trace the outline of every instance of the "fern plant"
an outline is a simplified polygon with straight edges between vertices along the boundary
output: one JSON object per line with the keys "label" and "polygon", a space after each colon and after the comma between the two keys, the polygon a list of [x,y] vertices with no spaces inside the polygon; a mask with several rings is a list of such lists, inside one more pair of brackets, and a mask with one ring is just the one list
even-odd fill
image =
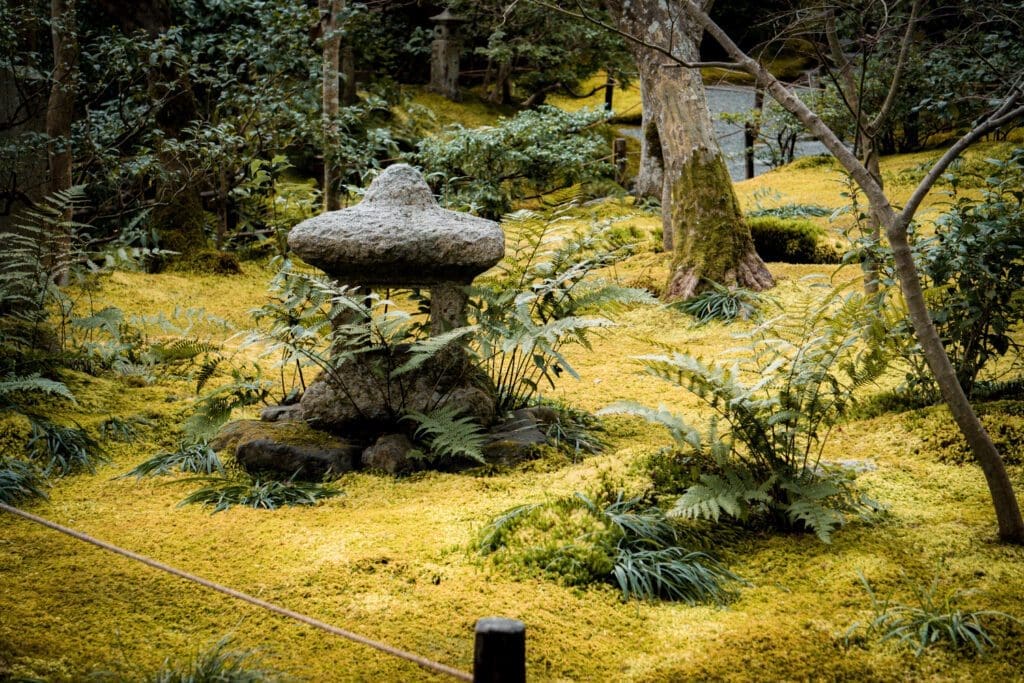
{"label": "fern plant", "polygon": [[659,508],[645,505],[641,498],[628,498],[621,491],[593,497],[579,493],[547,503],[516,506],[497,517],[479,534],[478,547],[480,552],[574,585],[602,582],[616,585],[624,599],[662,599],[690,604],[727,602],[735,595],[731,585],[742,580],[705,552],[680,548],[683,539],[677,527]]}
{"label": "fern plant", "polygon": [[481,425],[469,416],[459,416],[463,409],[459,406],[445,406],[427,414],[411,411],[402,418],[414,422],[417,426],[413,438],[425,441],[428,449],[427,454],[420,454],[421,458],[430,461],[446,461],[454,459],[467,459],[486,465],[482,448],[486,440],[486,434]]}
{"label": "fern plant", "polygon": [[31,463],[22,460],[0,456],[0,502],[11,505],[35,498],[47,498],[44,488],[46,484],[46,478],[40,470]]}
{"label": "fern plant", "polygon": [[506,411],[524,407],[541,391],[544,382],[553,387],[555,379],[564,373],[579,378],[561,351],[568,344],[579,344],[588,349],[590,332],[613,325],[607,315],[624,306],[655,302],[648,290],[626,287],[596,278],[596,272],[622,261],[633,253],[632,245],[621,241],[621,233],[608,221],[595,224],[584,230],[567,231],[563,225],[570,217],[571,205],[565,202],[551,212],[517,211],[506,218],[503,224],[509,243],[505,258],[491,277],[480,279],[471,289],[469,315],[479,329],[472,340],[482,366],[497,386],[499,410]]}
{"label": "fern plant", "polygon": [[215,473],[224,474],[224,467],[218,455],[205,441],[197,443],[181,443],[176,451],[159,453],[149,458],[122,476],[140,478],[168,474],[173,472],[194,473],[211,475]]}
{"label": "fern plant", "polygon": [[734,351],[740,358],[731,364],[705,361],[675,350],[639,358],[647,373],[691,391],[715,412],[704,433],[664,407],[655,410],[635,403],[618,403],[604,412],[632,414],[667,427],[679,447],[694,456],[693,475],[671,513],[684,517],[717,520],[724,514],[742,521],[765,517],[782,526],[810,529],[827,543],[848,512],[866,516],[881,507],[857,490],[850,473],[822,462],[822,454],[833,426],[854,406],[856,390],[874,380],[885,370],[890,353],[879,336],[885,327],[861,295],[812,287],[802,302],[783,315],[759,326],[750,336],[750,346]]}
{"label": "fern plant", "polygon": [[916,657],[932,647],[948,647],[954,651],[980,655],[997,644],[989,631],[989,624],[996,620],[1024,623],[1009,614],[995,610],[965,611],[959,607],[960,592],[939,596],[937,579],[928,588],[915,590],[917,605],[909,605],[878,596],[864,575],[858,572],[858,578],[870,598],[873,615],[867,623],[856,622],[845,632],[844,641],[848,647],[856,638],[862,628],[867,636],[879,637],[882,642],[892,640],[912,648]]}
{"label": "fern plant", "polygon": [[179,503],[179,507],[189,504],[200,504],[213,507],[213,513],[224,511],[236,505],[258,509],[272,510],[285,506],[312,506],[323,500],[343,495],[340,490],[328,484],[305,482],[290,479],[283,481],[255,476],[240,480],[221,476],[195,479],[206,483],[206,485],[192,492]]}

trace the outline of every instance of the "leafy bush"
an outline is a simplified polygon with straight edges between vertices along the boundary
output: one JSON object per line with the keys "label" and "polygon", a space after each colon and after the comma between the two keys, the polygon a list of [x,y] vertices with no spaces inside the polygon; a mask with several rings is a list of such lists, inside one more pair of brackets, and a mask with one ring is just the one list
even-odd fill
{"label": "leafy bush", "polygon": [[580,344],[589,349],[588,333],[592,330],[612,326],[612,321],[604,315],[626,305],[656,302],[646,290],[622,286],[595,278],[596,271],[622,261],[632,253],[631,245],[614,240],[615,226],[610,222],[597,223],[585,230],[566,233],[561,227],[569,212],[567,204],[549,214],[521,211],[509,216],[504,224],[509,245],[503,262],[497,266],[492,276],[478,280],[470,290],[469,316],[477,328],[472,341],[482,366],[497,386],[499,411],[508,411],[527,406],[539,392],[544,381],[554,387],[554,380],[564,372],[573,377],[579,377],[560,351],[566,344]]}
{"label": "leafy bush", "polygon": [[159,453],[146,460],[122,476],[126,477],[133,476],[139,479],[144,477],[168,474],[175,471],[186,473],[211,474],[217,473],[224,474],[224,468],[216,452],[205,442],[198,443],[182,443],[177,450]]}
{"label": "leafy bush", "polygon": [[340,490],[330,485],[290,480],[283,481],[253,477],[241,480],[224,477],[210,477],[197,479],[208,483],[185,497],[178,505],[201,504],[214,507],[213,513],[224,511],[235,505],[261,509],[273,510],[283,506],[313,506],[322,500],[343,495]]}
{"label": "leafy bush", "polygon": [[654,409],[634,403],[619,403],[603,411],[636,415],[668,428],[678,447],[692,459],[691,468],[678,467],[686,490],[670,514],[717,521],[723,514],[741,521],[764,518],[776,525],[813,530],[823,542],[830,542],[832,532],[844,522],[846,512],[866,515],[880,506],[856,490],[851,473],[822,462],[822,452],[832,428],[855,403],[854,392],[880,375],[887,366],[887,353],[878,338],[882,328],[861,295],[832,290],[822,293],[811,291],[802,303],[754,331],[750,346],[735,352],[742,355],[734,364],[708,363],[678,351],[639,358],[649,374],[691,391],[712,409],[715,415],[704,434],[665,407]]}
{"label": "leafy bush", "polygon": [[0,456],[0,502],[13,505],[21,501],[47,497],[44,491],[46,484],[46,479],[40,470],[31,463],[16,459]]}
{"label": "leafy bush", "polygon": [[597,133],[587,131],[609,115],[601,110],[582,110],[572,114],[548,105],[520,112],[514,118],[501,120],[497,125],[471,129],[456,125],[440,136],[427,138],[421,142],[416,159],[430,182],[440,189],[444,203],[454,208],[467,208],[489,218],[497,218],[511,210],[513,200],[533,195],[540,195],[612,174],[613,168],[602,160],[608,153],[605,143]]}
{"label": "leafy bush", "polygon": [[746,213],[745,216],[748,220],[752,218],[766,217],[767,216],[787,219],[831,216],[834,210],[817,204],[804,204],[788,203],[773,207],[759,207]]}
{"label": "leafy bush", "polygon": [[933,581],[929,588],[916,590],[917,605],[908,605],[888,599],[880,599],[864,576],[859,574],[859,578],[871,601],[873,616],[866,624],[855,622],[846,632],[845,641],[849,646],[858,630],[863,628],[867,636],[880,637],[881,641],[895,640],[913,648],[915,656],[920,656],[926,649],[934,647],[947,647],[955,652],[981,654],[996,645],[985,623],[997,620],[1020,621],[1005,613],[991,610],[977,611],[965,611],[959,607],[960,591],[940,597],[937,595],[938,581]]}
{"label": "leafy bush", "polygon": [[[1024,285],[1024,200],[1024,148],[1016,148],[1007,161],[988,159],[990,170],[981,199],[960,198],[949,211],[937,219],[935,237],[918,241],[916,255],[925,284],[929,291],[929,309],[961,385],[970,396],[979,374],[989,362],[1012,351],[1019,356],[1019,347],[1012,333],[1015,327],[1024,320],[1024,298],[1019,294]],[[930,373],[922,372],[914,378],[917,382],[930,383]],[[918,354],[917,346],[911,346],[911,353]],[[914,366],[923,369],[923,363],[918,360]]]}
{"label": "leafy bush", "polygon": [[708,602],[722,604],[734,595],[728,584],[741,580],[718,562],[703,552],[685,550],[679,546],[682,538],[677,528],[659,508],[645,506],[640,498],[626,499],[621,492],[595,499],[579,493],[549,503],[518,506],[495,518],[481,533],[478,542],[479,552],[559,580],[569,585],[584,585],[597,582],[611,583],[619,588],[623,599],[664,599],[694,604]]}
{"label": "leafy bush", "polygon": [[838,263],[840,258],[831,245],[824,243],[824,231],[811,221],[799,218],[783,218],[773,215],[764,215],[757,217],[748,217],[746,221],[750,229],[756,250],[763,260],[771,262],[804,263]]}
{"label": "leafy bush", "polygon": [[252,651],[243,651],[229,650],[230,638],[226,637],[208,650],[198,653],[188,661],[176,662],[165,660],[163,666],[158,672],[148,675],[141,679],[145,683],[269,683],[285,680],[280,673],[263,667]]}
{"label": "leafy bush", "polygon": [[35,416],[31,418],[32,434],[26,446],[27,452],[30,459],[43,463],[45,473],[53,472],[62,476],[81,470],[94,471],[96,463],[106,460],[101,447],[81,426],[70,427],[56,423],[41,417]]}
{"label": "leafy bush", "polygon": [[689,299],[670,304],[670,307],[693,316],[697,326],[713,321],[732,322],[738,318],[746,320],[756,316],[760,307],[765,301],[765,297],[755,292],[742,288],[729,288],[711,281],[706,281],[710,286]]}

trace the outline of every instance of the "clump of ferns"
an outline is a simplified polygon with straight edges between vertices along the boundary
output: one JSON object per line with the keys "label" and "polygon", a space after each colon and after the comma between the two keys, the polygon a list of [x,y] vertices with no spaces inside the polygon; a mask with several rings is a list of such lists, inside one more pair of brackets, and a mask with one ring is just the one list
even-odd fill
{"label": "clump of ferns", "polygon": [[708,406],[714,415],[703,432],[664,406],[655,409],[628,401],[616,404],[601,412],[635,415],[667,428],[681,451],[691,456],[694,467],[680,470],[685,491],[669,514],[717,521],[724,515],[743,522],[767,521],[780,527],[811,530],[824,542],[830,542],[832,533],[852,514],[867,520],[883,508],[857,489],[852,471],[823,462],[822,453],[833,428],[855,405],[857,390],[879,378],[892,356],[885,337],[886,322],[871,302],[858,293],[847,293],[839,288],[812,287],[788,312],[759,326],[749,335],[750,345],[733,351],[735,362],[707,362],[668,346],[663,353],[639,357],[647,373],[690,391]]}
{"label": "clump of ferns", "polygon": [[549,212],[518,211],[506,217],[503,224],[508,240],[505,260],[470,288],[469,318],[478,328],[471,341],[482,366],[497,387],[499,412],[526,407],[546,383],[551,386],[564,373],[578,379],[578,375],[561,352],[566,345],[578,344],[589,350],[591,332],[613,325],[609,315],[628,306],[656,303],[647,290],[622,286],[613,281],[597,277],[599,270],[612,268],[635,252],[632,245],[622,241],[622,232],[609,221],[599,222],[579,231],[565,228],[571,208],[565,204]]}
{"label": "clump of ferns", "polygon": [[176,450],[158,453],[144,461],[122,476],[139,479],[176,473],[186,473],[210,475],[217,474],[223,475],[225,471],[224,465],[217,454],[206,441],[192,442],[186,441],[181,442]]}
{"label": "clump of ferns", "polygon": [[928,588],[915,587],[915,604],[907,604],[879,596],[864,575],[858,571],[858,579],[870,598],[872,616],[866,621],[855,621],[845,632],[842,643],[847,647],[873,639],[883,642],[894,641],[911,649],[917,657],[932,648],[945,648],[961,654],[981,655],[997,645],[991,629],[994,623],[1001,622],[1024,627],[1024,621],[1001,611],[991,610],[965,610],[959,603],[966,594],[963,590],[939,594],[939,581],[935,578]]}
{"label": "clump of ferns", "polygon": [[490,522],[478,536],[477,546],[482,555],[492,555],[498,561],[572,585],[607,583],[617,586],[623,599],[661,599],[695,604],[702,603],[724,604],[735,596],[735,587],[743,581],[706,552],[682,547],[695,539],[656,507],[650,506],[641,498],[628,498],[619,491],[594,498],[580,493],[546,503],[523,505],[509,509]]}
{"label": "clump of ferns", "polygon": [[243,474],[239,476],[198,477],[182,481],[205,484],[189,494],[179,503],[179,507],[190,504],[199,504],[213,508],[211,515],[226,510],[234,506],[250,507],[255,509],[272,510],[287,506],[313,506],[324,500],[344,495],[342,491],[333,484],[302,481],[292,478],[283,480],[266,474]]}

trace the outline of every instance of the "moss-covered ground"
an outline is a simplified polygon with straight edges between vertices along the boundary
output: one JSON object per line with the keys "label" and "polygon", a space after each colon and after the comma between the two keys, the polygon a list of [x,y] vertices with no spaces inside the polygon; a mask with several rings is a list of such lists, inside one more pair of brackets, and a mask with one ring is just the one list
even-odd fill
{"label": "moss-covered ground", "polygon": [[[166,563],[353,631],[467,670],[473,665],[473,622],[488,614],[519,618],[527,623],[529,679],[561,681],[808,680],[1024,680],[1024,627],[996,621],[991,630],[1000,647],[980,657],[935,649],[917,658],[906,649],[868,639],[844,648],[843,633],[872,614],[857,572],[867,577],[879,594],[906,602],[937,579],[941,594],[964,590],[966,608],[1000,610],[1024,618],[1024,549],[997,543],[993,513],[981,471],[936,453],[935,433],[956,429],[942,411],[934,408],[919,420],[895,413],[840,425],[824,451],[826,459],[862,461],[869,467],[858,479],[890,512],[876,524],[850,523],[826,546],[810,535],[752,534],[722,545],[720,555],[731,569],[751,582],[727,608],[622,601],[610,586],[581,589],[515,576],[473,554],[472,537],[491,517],[511,506],[593,488],[603,476],[642,487],[636,463],[669,441],[661,430],[625,417],[607,419],[612,444],[606,453],[576,462],[552,456],[507,470],[457,474],[424,474],[400,480],[364,473],[347,474],[339,481],[346,495],[314,507],[265,511],[237,508],[213,515],[200,506],[176,507],[189,488],[172,478],[140,481],[115,478],[158,451],[173,446],[194,397],[192,385],[168,380],[137,387],[121,379],[68,372],[63,376],[80,401],[61,412],[96,434],[100,423],[111,416],[147,418],[133,442],[107,442],[109,462],[88,473],[57,480],[46,500],[28,505],[32,512]],[[234,634],[234,646],[258,650],[266,664],[302,680],[426,680],[432,676],[414,666],[240,603],[11,516],[0,513],[0,677],[76,682],[99,670],[133,677]],[[595,340],[593,352],[571,352],[580,381],[564,378],[548,394],[592,411],[620,399],[633,399],[696,416],[696,400],[638,372],[630,357],[650,351],[653,338],[711,358],[736,342],[731,336],[744,325],[692,327],[685,315],[644,307],[621,314],[620,325]],[[250,261],[237,276],[117,273],[104,278],[94,300],[137,313],[169,312],[176,306],[201,307],[241,328],[250,325],[248,311],[263,302],[271,271]],[[742,204],[749,209],[771,189],[775,201],[841,205],[839,176],[820,166],[796,165],[739,185]],[[782,303],[796,294],[807,274],[830,275],[835,267],[770,264]],[[641,253],[614,273],[625,281],[666,276],[664,256]],[[0,425],[2,446],[13,449],[25,428],[9,419]],[[924,158],[889,159],[884,169],[895,178]],[[632,212],[630,205],[612,202],[586,209],[600,216]],[[640,213],[630,220],[642,231],[656,231],[657,217]],[[1018,491],[1024,491],[1024,467],[1011,468]],[[224,335],[212,324],[204,334]]]}

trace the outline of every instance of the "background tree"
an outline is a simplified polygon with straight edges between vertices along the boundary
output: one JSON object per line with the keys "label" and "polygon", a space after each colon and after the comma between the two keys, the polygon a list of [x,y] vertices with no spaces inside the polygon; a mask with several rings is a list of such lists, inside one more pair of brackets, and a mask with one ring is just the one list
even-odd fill
{"label": "background tree", "polygon": [[[799,118],[809,130],[819,138],[852,176],[868,198],[871,212],[884,229],[892,251],[901,290],[916,337],[945,401],[985,475],[993,501],[1001,540],[1024,545],[1024,521],[1002,458],[972,409],[929,314],[908,238],[908,229],[922,201],[949,166],[972,144],[987,134],[1017,121],[1024,115],[1024,72],[1018,71],[1013,80],[1004,86],[1002,95],[930,168],[900,212],[894,209],[884,190],[867,167],[817,115],[755,60],[746,55],[710,18],[701,6],[690,0],[684,0],[684,6],[690,17],[710,33],[742,68],[753,76],[762,87],[785,108]],[[902,41],[910,41],[914,37],[907,31]]]}
{"label": "background tree", "polygon": [[[51,89],[46,114],[46,132],[48,140],[49,183],[48,190],[51,195],[66,191],[72,187],[72,162],[71,125],[73,116],[76,86],[74,73],[78,58],[75,0],[51,0],[51,11],[50,18],[54,63]],[[69,206],[58,224],[60,233],[54,236],[53,265],[52,271],[56,273],[58,281],[63,282],[67,276],[66,261],[70,246],[71,237],[68,226],[72,218]]]}
{"label": "background tree", "polygon": [[689,298],[709,281],[761,291],[773,285],[773,279],[754,248],[748,227],[744,223],[724,158],[716,140],[699,69],[679,68],[671,60],[697,66],[703,28],[688,19],[679,5],[654,1],[628,2],[612,1],[607,4],[620,32],[636,39],[629,44],[639,71],[645,111],[644,137],[648,146],[659,143],[663,170],[662,211],[666,249],[672,249],[673,257],[665,296],[671,299]]}
{"label": "background tree", "polygon": [[[543,104],[547,95],[554,92],[583,97],[594,94],[579,91],[580,84],[601,70],[606,71],[614,83],[627,83],[633,74],[630,56],[619,36],[609,33],[586,21],[573,20],[534,3],[502,0],[488,0],[481,2],[459,0],[451,4],[453,12],[464,16],[469,20],[461,32],[466,38],[467,47],[486,59],[487,84],[491,101],[501,104],[510,104],[513,98],[513,88],[528,107]],[[599,12],[599,5],[592,0],[586,0],[590,11]]]}

